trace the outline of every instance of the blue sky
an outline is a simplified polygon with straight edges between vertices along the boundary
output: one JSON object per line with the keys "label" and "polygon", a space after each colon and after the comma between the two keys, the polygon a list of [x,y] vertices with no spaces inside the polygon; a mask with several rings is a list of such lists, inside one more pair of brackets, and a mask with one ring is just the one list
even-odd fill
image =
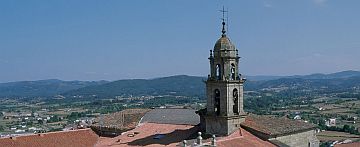
{"label": "blue sky", "polygon": [[209,51],[221,34],[221,14],[218,10],[224,5],[229,8],[229,24],[228,35],[238,49],[241,57],[240,70],[245,75],[286,75],[335,72],[345,70],[360,70],[360,8],[360,1],[356,0],[258,0],[128,0],[78,0],[74,1],[56,0],[2,0],[0,4],[0,82],[47,79],[54,78],[65,80],[113,80],[133,78],[149,78],[183,74],[189,75],[206,76],[209,71],[208,59]]}

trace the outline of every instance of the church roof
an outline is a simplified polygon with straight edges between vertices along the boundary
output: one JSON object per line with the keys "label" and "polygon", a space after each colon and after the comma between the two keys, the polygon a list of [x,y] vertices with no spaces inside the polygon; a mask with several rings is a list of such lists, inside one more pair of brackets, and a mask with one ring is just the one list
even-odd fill
{"label": "church roof", "polygon": [[247,131],[242,128],[241,128],[229,136],[228,136],[218,139],[217,144],[218,147],[233,147],[237,146],[252,147],[274,147],[276,146],[267,141],[263,140],[259,138]]}
{"label": "church roof", "polygon": [[298,120],[292,120],[287,118],[281,117],[260,116],[258,115],[249,115],[241,125],[241,126],[250,130],[254,130],[263,134],[273,136],[280,136],[284,135],[293,134],[310,130],[316,128],[316,125]]}
{"label": "church roof", "polygon": [[142,117],[141,123],[149,122],[153,123],[166,124],[175,124],[196,125],[200,123],[200,117],[195,112],[195,110],[191,109],[152,109],[151,111],[147,112],[143,118]]}
{"label": "church roof", "polygon": [[97,142],[99,138],[91,129],[83,129],[79,130],[74,130],[68,131],[54,132],[39,134],[25,136],[21,136],[8,138],[1,138],[0,141],[0,145],[6,147],[66,147],[85,147],[94,146]]}
{"label": "church roof", "polygon": [[[115,147],[136,146],[152,146],[156,147],[161,146],[180,146],[183,140],[188,139],[188,145],[190,146],[196,140],[193,135],[199,131],[199,127],[190,125],[161,124],[153,123],[144,123],[134,129],[123,133],[123,134],[113,138],[102,137],[96,146],[111,146]],[[256,147],[260,147],[264,146],[269,147],[276,146],[271,143],[265,140],[260,139],[247,131],[241,128],[240,129],[228,136],[222,137],[217,137],[217,143],[216,143],[218,147],[237,146]],[[210,139],[206,139],[202,141],[204,144],[208,144],[212,141]]]}
{"label": "church roof", "polygon": [[138,123],[140,120],[150,109],[126,109],[119,112],[117,112],[105,115],[101,117],[96,118],[96,119],[93,125],[91,126],[107,126],[122,129],[130,129],[135,128]]}
{"label": "church roof", "polygon": [[183,125],[167,124],[147,123],[143,123],[139,125],[139,126],[132,130],[125,132],[118,136],[113,138],[102,137],[99,141],[95,146],[97,147],[110,146],[115,147],[138,146],[147,146],[151,147],[168,146],[174,146],[172,147],[178,146],[178,144],[192,135],[198,131],[198,127],[190,125]]}

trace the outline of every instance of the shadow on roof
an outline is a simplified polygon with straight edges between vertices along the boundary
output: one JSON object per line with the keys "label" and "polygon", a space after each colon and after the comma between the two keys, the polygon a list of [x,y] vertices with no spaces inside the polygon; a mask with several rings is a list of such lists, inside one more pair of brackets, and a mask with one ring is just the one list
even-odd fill
{"label": "shadow on roof", "polygon": [[199,130],[199,127],[197,126],[184,130],[176,130],[170,133],[162,134],[153,134],[153,135],[138,139],[131,142],[128,142],[127,145],[132,146],[145,146],[155,144],[164,145],[168,145],[174,143],[182,142],[183,140],[187,139]]}

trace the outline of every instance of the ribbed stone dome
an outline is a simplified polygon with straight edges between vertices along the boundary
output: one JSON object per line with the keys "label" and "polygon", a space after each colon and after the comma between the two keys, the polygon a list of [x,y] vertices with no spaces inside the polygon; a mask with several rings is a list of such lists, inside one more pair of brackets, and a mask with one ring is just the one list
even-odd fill
{"label": "ribbed stone dome", "polygon": [[217,41],[214,47],[214,52],[222,50],[235,50],[235,46],[231,43],[230,39],[225,35],[221,35],[223,36],[219,39]]}

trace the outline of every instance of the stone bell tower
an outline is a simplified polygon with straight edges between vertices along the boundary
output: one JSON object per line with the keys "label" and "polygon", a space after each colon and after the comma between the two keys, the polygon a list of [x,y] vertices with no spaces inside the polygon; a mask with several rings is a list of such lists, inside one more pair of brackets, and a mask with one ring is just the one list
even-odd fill
{"label": "stone bell tower", "polygon": [[227,36],[225,29],[225,23],[223,18],[222,27],[222,33],[221,38],[217,40],[213,50],[214,51],[210,50],[210,57],[208,58],[210,61],[210,73],[206,82],[207,103],[206,114],[204,115],[206,128],[206,132],[211,134],[222,135],[228,135],[234,132],[240,127],[240,123],[245,120],[245,114],[243,108],[243,83],[246,81],[242,77],[238,70],[239,62],[240,57],[238,55],[238,51]]}

